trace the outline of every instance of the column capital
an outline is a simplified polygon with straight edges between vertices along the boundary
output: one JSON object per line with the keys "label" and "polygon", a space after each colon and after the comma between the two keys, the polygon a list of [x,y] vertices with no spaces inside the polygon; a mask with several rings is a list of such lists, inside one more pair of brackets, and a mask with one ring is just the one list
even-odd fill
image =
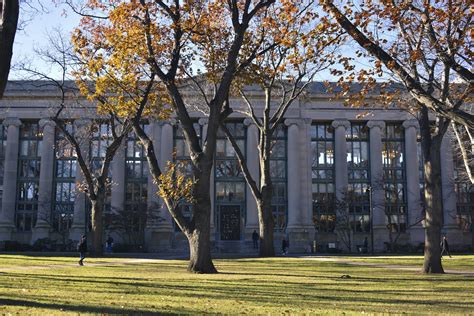
{"label": "column capital", "polygon": [[248,127],[248,126],[253,125],[255,125],[255,123],[253,119],[249,118],[245,118],[243,122],[244,125]]}
{"label": "column capital", "polygon": [[310,125],[313,123],[313,119],[311,118],[304,118],[303,120],[305,124]]}
{"label": "column capital", "polygon": [[350,129],[350,122],[346,119],[336,119],[332,121],[331,126],[335,128],[337,128],[341,126],[345,128],[347,130],[349,127]]}
{"label": "column capital", "polygon": [[366,125],[367,127],[371,129],[374,128],[380,128],[378,129],[383,130],[385,127],[385,122],[380,120],[369,120]]}
{"label": "column capital", "polygon": [[284,119],[284,125],[288,127],[290,127],[292,125],[297,125],[295,126],[300,127],[302,125],[303,121],[301,119],[295,118]]}
{"label": "column capital", "polygon": [[411,120],[405,120],[402,125],[405,129],[414,128],[419,129],[419,124],[418,120],[414,119],[409,119]]}
{"label": "column capital", "polygon": [[173,118],[171,118],[169,119],[164,121],[160,121],[160,126],[169,125],[174,126],[178,124],[178,123],[177,119]]}
{"label": "column capital", "polygon": [[198,124],[201,126],[207,125],[209,120],[208,118],[199,118],[198,120]]}
{"label": "column capital", "polygon": [[74,126],[78,128],[81,128],[87,125],[91,124],[92,120],[93,119],[87,118],[82,118],[74,120]]}
{"label": "column capital", "polygon": [[40,120],[39,123],[40,128],[43,129],[47,126],[55,128],[54,127],[56,126],[55,122],[48,118],[44,118]]}
{"label": "column capital", "polygon": [[21,125],[21,120],[19,118],[15,117],[8,117],[3,120],[3,125],[7,127],[8,128],[10,126],[20,127]]}

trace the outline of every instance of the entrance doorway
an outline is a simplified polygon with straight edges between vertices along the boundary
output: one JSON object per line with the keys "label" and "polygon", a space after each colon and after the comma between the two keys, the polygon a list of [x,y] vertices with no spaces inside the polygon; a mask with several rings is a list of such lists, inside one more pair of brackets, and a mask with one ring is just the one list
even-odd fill
{"label": "entrance doorway", "polygon": [[233,241],[241,239],[241,226],[242,222],[241,215],[241,205],[219,205],[219,222],[220,240],[225,241]]}

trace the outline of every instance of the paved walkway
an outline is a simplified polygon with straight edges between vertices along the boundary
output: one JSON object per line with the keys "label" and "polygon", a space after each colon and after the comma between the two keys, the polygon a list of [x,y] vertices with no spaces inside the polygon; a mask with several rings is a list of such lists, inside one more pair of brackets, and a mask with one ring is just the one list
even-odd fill
{"label": "paved walkway", "polygon": [[[408,265],[401,265],[385,264],[368,262],[354,261],[348,258],[329,257],[309,256],[301,256],[295,255],[289,257],[325,262],[333,262],[342,263],[359,266],[368,266],[380,268],[392,269],[419,272],[420,270],[420,266]],[[85,265],[91,267],[113,265],[132,264],[155,263],[162,263],[171,260],[188,259],[184,256],[177,256],[173,256],[157,258],[158,257],[150,258],[124,258],[124,260],[118,261],[105,261],[108,259],[103,257],[103,261],[99,261],[92,263],[88,263],[86,258]],[[74,267],[81,268],[77,263],[77,259],[71,256],[71,263],[59,264],[32,265],[30,266],[4,267],[0,267],[0,272],[17,271],[24,271],[41,269],[64,268],[69,268]],[[474,276],[474,271],[461,270],[445,269],[445,272],[449,274],[454,274],[470,276]],[[118,258],[112,258],[116,260]]]}
{"label": "paved walkway", "polygon": [[[380,268],[393,269],[420,272],[420,266],[408,265],[402,265],[384,264],[367,262],[355,261],[346,258],[328,257],[310,257],[304,256],[306,257],[300,257],[307,260],[321,261],[326,262],[335,262],[342,263],[359,266],[368,266]],[[474,276],[474,271],[461,270],[445,269],[445,273],[452,274],[457,274],[470,276]]]}
{"label": "paved walkway", "polygon": [[[4,267],[0,267],[0,272],[17,271],[39,270],[42,269],[67,268],[75,267],[82,268],[82,267],[78,265],[78,259],[71,257],[71,263],[59,264],[32,265],[30,266]],[[157,263],[169,261],[171,259],[156,259],[148,258],[126,259],[122,261],[105,261],[106,259],[105,257],[104,261],[99,261],[92,263],[87,263],[87,257],[84,262],[84,266],[92,267],[103,266],[129,264]]]}

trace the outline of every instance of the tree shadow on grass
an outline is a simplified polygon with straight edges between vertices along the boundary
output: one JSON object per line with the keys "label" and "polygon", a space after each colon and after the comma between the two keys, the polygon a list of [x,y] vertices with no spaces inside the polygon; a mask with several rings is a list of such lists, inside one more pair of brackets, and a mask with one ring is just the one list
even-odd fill
{"label": "tree shadow on grass", "polygon": [[35,308],[50,309],[57,311],[76,312],[102,314],[126,314],[130,315],[134,314],[147,315],[157,315],[182,313],[186,311],[181,310],[169,311],[162,311],[162,310],[154,312],[146,311],[138,311],[135,309],[120,308],[91,306],[85,305],[70,305],[50,303],[27,301],[27,300],[12,298],[0,298],[0,305],[6,306],[25,307]]}

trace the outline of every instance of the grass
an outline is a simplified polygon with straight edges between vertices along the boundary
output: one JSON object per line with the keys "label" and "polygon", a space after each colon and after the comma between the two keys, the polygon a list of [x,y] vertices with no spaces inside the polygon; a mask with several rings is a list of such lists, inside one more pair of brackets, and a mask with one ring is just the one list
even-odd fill
{"label": "grass", "polygon": [[[342,256],[337,258],[357,262],[363,262],[379,264],[384,265],[392,265],[415,266],[421,266],[423,263],[423,256],[415,256],[368,256],[364,257],[358,256],[359,257],[349,256]],[[474,255],[462,255],[452,254],[452,259],[445,255],[442,259],[444,269],[449,270],[474,271]]]}
{"label": "grass", "polygon": [[[0,255],[0,314],[75,314],[79,313],[136,314],[158,313],[167,314],[221,313],[228,314],[318,314],[401,313],[432,314],[473,314],[474,298],[474,277],[467,275],[423,275],[408,271],[351,265],[339,262],[324,262],[294,258],[248,259],[220,259],[214,261],[220,273],[215,275],[198,275],[185,272],[187,262],[182,260],[133,261],[129,258],[110,258],[88,259],[84,267],[75,266],[76,258],[9,255]],[[474,272],[472,264],[474,256],[456,256],[456,262],[465,269]],[[405,264],[421,258],[415,257],[390,257],[390,264]],[[351,260],[380,260],[376,258],[350,257]],[[340,278],[348,274],[351,278]],[[101,262],[95,266],[90,264]]]}

